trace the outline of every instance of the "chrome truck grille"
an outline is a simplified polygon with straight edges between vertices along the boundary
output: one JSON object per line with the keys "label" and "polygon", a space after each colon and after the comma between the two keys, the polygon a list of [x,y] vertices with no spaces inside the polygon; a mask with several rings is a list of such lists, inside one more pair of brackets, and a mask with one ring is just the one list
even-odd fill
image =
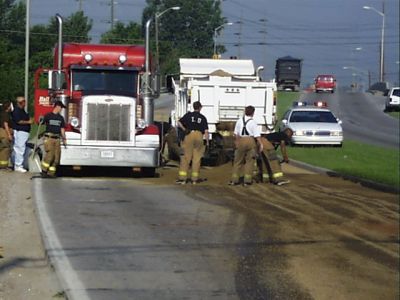
{"label": "chrome truck grille", "polygon": [[135,102],[130,99],[116,99],[115,97],[95,99],[91,98],[84,102],[84,115],[83,124],[85,129],[84,140],[88,142],[92,141],[94,142],[98,141],[113,142],[129,142],[133,140],[131,134],[134,123],[134,114]]}
{"label": "chrome truck grille", "polygon": [[130,105],[95,104],[88,104],[88,124],[87,140],[119,141],[129,141],[129,125]]}

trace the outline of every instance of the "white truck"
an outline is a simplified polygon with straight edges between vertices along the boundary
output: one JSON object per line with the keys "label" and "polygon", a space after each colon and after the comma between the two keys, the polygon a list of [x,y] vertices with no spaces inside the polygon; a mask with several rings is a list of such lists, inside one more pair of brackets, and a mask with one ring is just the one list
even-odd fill
{"label": "white truck", "polygon": [[273,132],[276,121],[276,83],[262,81],[259,74],[263,67],[255,68],[252,60],[236,59],[196,59],[180,58],[180,73],[179,82],[172,81],[175,97],[174,109],[171,113],[171,125],[176,127],[178,120],[186,113],[193,110],[192,103],[199,100],[202,105],[202,112],[208,120],[210,137],[210,148],[208,154],[211,161],[216,159],[218,164],[226,160],[227,155],[233,148],[233,133],[235,122],[243,116],[245,107],[251,105],[255,107],[254,117],[263,134]]}

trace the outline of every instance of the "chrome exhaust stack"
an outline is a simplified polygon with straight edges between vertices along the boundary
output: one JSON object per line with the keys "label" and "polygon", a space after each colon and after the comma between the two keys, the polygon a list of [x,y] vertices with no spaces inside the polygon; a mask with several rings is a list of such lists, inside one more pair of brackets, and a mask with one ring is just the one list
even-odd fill
{"label": "chrome exhaust stack", "polygon": [[61,72],[62,68],[62,61],[63,49],[62,30],[63,19],[62,18],[59,14],[56,14],[56,17],[58,25],[58,71]]}
{"label": "chrome exhaust stack", "polygon": [[149,31],[150,31],[151,18],[146,22],[145,49],[145,63],[144,86],[144,91],[143,95],[144,105],[144,119],[147,125],[154,123],[154,101],[151,88],[150,77],[151,72],[150,67],[150,57],[149,51],[150,47],[149,43],[150,37]]}

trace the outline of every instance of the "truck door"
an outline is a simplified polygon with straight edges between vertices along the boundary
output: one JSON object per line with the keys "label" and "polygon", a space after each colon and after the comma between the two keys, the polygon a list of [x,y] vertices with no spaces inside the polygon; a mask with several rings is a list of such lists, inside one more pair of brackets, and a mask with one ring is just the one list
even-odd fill
{"label": "truck door", "polygon": [[40,69],[35,72],[34,89],[34,114],[35,122],[39,122],[39,118],[47,113],[52,111],[52,105],[49,92],[48,85],[48,71],[50,70],[44,69]]}

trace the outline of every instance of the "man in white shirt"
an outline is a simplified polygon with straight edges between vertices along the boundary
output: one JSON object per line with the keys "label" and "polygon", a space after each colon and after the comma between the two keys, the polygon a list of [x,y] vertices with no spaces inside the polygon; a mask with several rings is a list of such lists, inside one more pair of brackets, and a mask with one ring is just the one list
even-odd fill
{"label": "man in white shirt", "polygon": [[263,148],[261,141],[261,135],[260,130],[256,122],[253,118],[255,110],[254,106],[247,106],[245,109],[245,115],[236,122],[234,133],[235,141],[235,149],[232,177],[231,181],[229,185],[240,185],[240,177],[242,169],[244,169],[244,185],[247,186],[252,184],[252,180],[253,172],[257,151],[261,152]]}

